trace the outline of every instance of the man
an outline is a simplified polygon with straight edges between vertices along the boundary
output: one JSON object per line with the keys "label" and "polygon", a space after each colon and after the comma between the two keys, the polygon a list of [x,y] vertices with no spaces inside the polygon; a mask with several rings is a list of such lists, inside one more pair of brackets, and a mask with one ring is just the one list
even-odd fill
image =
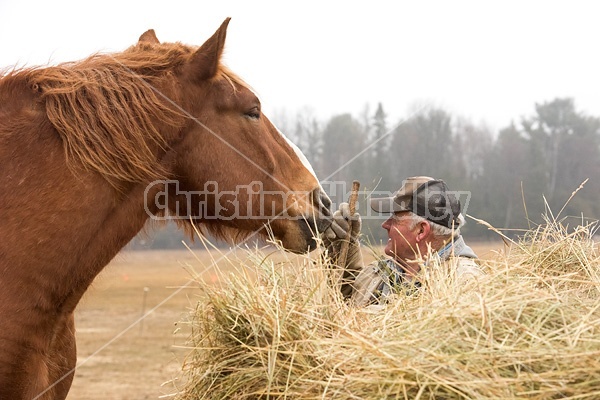
{"label": "man", "polygon": [[[328,248],[330,257],[336,262],[338,258],[342,242],[349,240],[347,259],[342,279],[342,293],[356,304],[362,306],[384,300],[390,294],[404,290],[411,290],[419,286],[419,274],[432,255],[442,261],[454,259],[456,263],[456,274],[459,278],[478,275],[482,273],[475,261],[477,257],[471,248],[466,245],[460,233],[460,228],[465,222],[460,203],[456,195],[448,190],[447,185],[441,180],[421,176],[406,179],[401,187],[392,197],[371,199],[371,208],[376,212],[391,215],[382,225],[389,235],[384,252],[390,258],[377,261],[367,266],[363,262],[358,238],[360,234],[361,223],[360,214],[350,215],[349,205],[343,202],[334,214],[333,223],[324,234],[324,243]],[[349,222],[352,221],[352,230],[348,239]]]}

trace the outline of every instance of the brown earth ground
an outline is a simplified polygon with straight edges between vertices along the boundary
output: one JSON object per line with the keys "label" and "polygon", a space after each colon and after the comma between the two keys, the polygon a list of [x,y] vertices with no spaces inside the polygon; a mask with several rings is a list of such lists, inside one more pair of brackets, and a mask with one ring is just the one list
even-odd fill
{"label": "brown earth ground", "polygon": [[[190,271],[194,270],[210,283],[219,280],[213,269],[212,256],[221,271],[232,270],[231,263],[226,259],[218,261],[221,256],[217,252],[180,250],[182,251],[125,251],[119,254],[98,277],[93,286],[84,297],[76,312],[78,365],[68,400],[121,399],[126,400],[169,398],[181,385],[177,378],[189,349],[184,348],[189,333],[187,325],[178,321],[184,320],[198,300],[198,291],[192,280]],[[502,243],[470,243],[481,258],[490,258],[496,250],[502,249]],[[238,251],[237,257],[245,255]]]}

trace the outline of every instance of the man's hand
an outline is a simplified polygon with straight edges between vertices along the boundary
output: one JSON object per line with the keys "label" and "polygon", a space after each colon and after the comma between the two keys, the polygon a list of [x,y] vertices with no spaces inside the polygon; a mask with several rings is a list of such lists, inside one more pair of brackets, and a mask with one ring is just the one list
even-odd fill
{"label": "man's hand", "polygon": [[[338,257],[341,244],[344,240],[350,240],[352,246],[352,242],[358,244],[358,239],[361,229],[361,220],[359,212],[352,215],[350,215],[350,208],[348,203],[341,203],[339,209],[334,212],[332,224],[330,226],[324,233],[324,241],[329,250],[333,250],[333,253]],[[352,221],[352,229],[349,236],[350,221]]]}
{"label": "man's hand", "polygon": [[[359,212],[350,216],[350,208],[348,203],[342,203],[337,211],[334,211],[332,225],[323,233],[323,241],[328,251],[328,254],[333,264],[338,264],[342,243],[348,240],[348,251],[345,265],[337,265],[344,270],[341,283],[341,291],[345,297],[349,297],[352,293],[352,285],[358,273],[364,267],[360,246],[359,239],[361,228],[361,220]],[[352,222],[352,226],[350,231],[350,222]]]}

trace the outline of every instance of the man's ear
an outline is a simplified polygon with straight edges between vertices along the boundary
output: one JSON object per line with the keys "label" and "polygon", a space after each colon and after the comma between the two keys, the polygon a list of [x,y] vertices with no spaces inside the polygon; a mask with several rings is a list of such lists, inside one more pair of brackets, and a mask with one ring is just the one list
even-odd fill
{"label": "man's ear", "polygon": [[430,234],[432,229],[430,223],[427,221],[422,221],[417,224],[416,228],[416,239],[417,243],[418,243],[428,238]]}

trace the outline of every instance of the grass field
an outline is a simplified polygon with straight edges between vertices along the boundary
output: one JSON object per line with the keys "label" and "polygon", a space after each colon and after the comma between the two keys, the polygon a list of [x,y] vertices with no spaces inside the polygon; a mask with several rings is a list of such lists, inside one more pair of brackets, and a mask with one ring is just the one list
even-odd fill
{"label": "grass field", "polygon": [[[116,399],[156,399],[174,393],[177,389],[177,379],[182,364],[189,350],[184,347],[188,336],[187,325],[178,322],[185,319],[198,300],[198,293],[191,278],[190,269],[194,270],[209,282],[218,280],[213,268],[214,264],[223,272],[232,268],[228,260],[218,261],[220,254],[211,252],[182,250],[178,251],[127,251],[120,253],[98,277],[93,286],[84,297],[76,312],[76,319],[78,354],[78,366],[68,400]],[[503,248],[501,243],[470,243],[481,258],[489,258],[495,250]],[[238,252],[237,257],[243,257],[243,253]],[[139,318],[149,312],[144,319]]]}

